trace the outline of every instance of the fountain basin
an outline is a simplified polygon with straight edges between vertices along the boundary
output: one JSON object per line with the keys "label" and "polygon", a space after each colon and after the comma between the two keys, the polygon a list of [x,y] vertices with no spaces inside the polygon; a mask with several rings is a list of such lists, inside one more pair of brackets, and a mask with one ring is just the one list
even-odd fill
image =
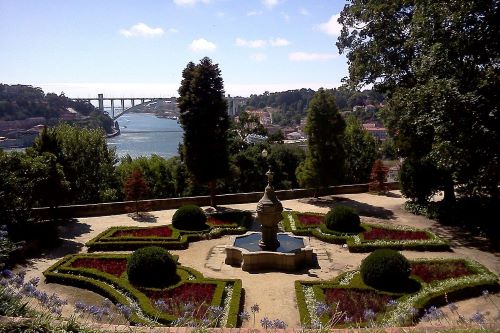
{"label": "fountain basin", "polygon": [[246,271],[259,271],[263,270],[284,271],[296,271],[302,268],[310,267],[314,265],[314,261],[313,250],[306,238],[292,235],[288,233],[278,233],[277,238],[279,242],[279,247],[274,251],[263,251],[259,245],[262,235],[260,232],[249,232],[244,235],[236,236],[231,238],[231,245],[226,246],[226,258],[225,263],[234,266],[240,267]]}

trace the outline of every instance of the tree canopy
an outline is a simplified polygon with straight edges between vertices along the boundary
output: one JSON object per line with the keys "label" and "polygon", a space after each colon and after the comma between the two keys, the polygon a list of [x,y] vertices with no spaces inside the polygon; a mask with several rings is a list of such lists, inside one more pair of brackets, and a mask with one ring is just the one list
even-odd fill
{"label": "tree canopy", "polygon": [[184,130],[183,143],[183,154],[186,165],[190,173],[196,182],[201,184],[208,183],[213,203],[216,180],[227,175],[229,168],[228,139],[229,120],[227,112],[227,103],[224,97],[223,81],[220,70],[217,64],[213,64],[210,58],[204,57],[197,66],[193,62],[188,63],[182,74],[183,78],[179,90],[178,104],[180,111],[180,121]]}
{"label": "tree canopy", "polygon": [[329,91],[323,89],[319,89],[312,99],[309,106],[305,131],[308,137],[308,151],[305,161],[300,164],[297,170],[297,178],[302,185],[315,188],[338,184],[343,179],[344,173],[345,153],[343,145],[343,138],[345,126],[345,122],[341,116],[336,106],[333,94]]}
{"label": "tree canopy", "polygon": [[479,196],[486,195],[498,198],[500,174],[500,131],[499,103],[500,69],[500,33],[498,17],[500,8],[500,0],[474,1],[448,0],[386,0],[380,1],[352,0],[342,11],[339,21],[343,26],[337,45],[341,53],[345,53],[349,63],[349,77],[347,82],[352,88],[370,84],[376,89],[387,94],[388,102],[384,112],[386,124],[397,145],[402,156],[418,160],[424,159],[433,164],[441,171],[448,174],[461,193],[467,196]]}

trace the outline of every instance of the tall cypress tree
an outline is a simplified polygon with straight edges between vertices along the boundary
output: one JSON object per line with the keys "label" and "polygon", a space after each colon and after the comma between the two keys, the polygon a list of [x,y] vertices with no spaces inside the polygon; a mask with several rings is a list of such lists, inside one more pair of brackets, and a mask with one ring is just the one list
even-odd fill
{"label": "tall cypress tree", "polygon": [[308,149],[306,160],[299,165],[297,172],[297,178],[302,186],[317,188],[338,184],[342,181],[344,174],[345,152],[342,144],[345,127],[345,123],[338,110],[332,93],[321,88],[314,96],[309,105],[305,131],[308,136]]}
{"label": "tall cypress tree", "polygon": [[216,180],[227,175],[229,168],[228,135],[229,121],[227,111],[227,103],[224,97],[223,81],[220,70],[217,64],[213,64],[210,58],[204,57],[197,66],[193,62],[188,63],[182,74],[183,78],[181,85],[178,91],[180,96],[178,100],[178,104],[180,111],[180,121],[184,130],[183,143],[183,154],[186,165],[195,182],[201,184],[208,184],[211,198],[211,205],[215,205],[215,196]]}

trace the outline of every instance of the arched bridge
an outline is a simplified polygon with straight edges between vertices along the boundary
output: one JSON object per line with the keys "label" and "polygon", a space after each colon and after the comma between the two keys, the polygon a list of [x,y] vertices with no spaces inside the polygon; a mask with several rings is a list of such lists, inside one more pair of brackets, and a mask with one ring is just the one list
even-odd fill
{"label": "arched bridge", "polygon": [[[90,103],[93,101],[97,101],[99,111],[110,114],[105,110],[105,102],[109,102],[110,107],[108,107],[111,112],[110,116],[113,120],[117,119],[128,111],[135,106],[160,100],[167,100],[167,102],[174,103],[175,108],[175,98],[153,97],[104,97],[103,94],[98,94],[98,98],[71,98],[72,100],[79,101],[86,101]],[[126,107],[125,102],[131,102],[127,105]],[[116,101],[118,105],[114,105]],[[141,102],[137,104],[136,102]]]}

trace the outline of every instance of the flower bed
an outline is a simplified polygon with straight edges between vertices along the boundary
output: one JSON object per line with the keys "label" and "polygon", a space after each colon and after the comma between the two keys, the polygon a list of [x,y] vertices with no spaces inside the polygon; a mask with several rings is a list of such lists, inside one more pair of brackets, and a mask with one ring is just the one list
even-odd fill
{"label": "flower bed", "polygon": [[347,244],[350,252],[370,252],[379,248],[390,248],[398,250],[437,251],[445,251],[449,250],[449,244],[431,232],[417,229],[399,226],[388,227],[380,225],[361,223],[362,232],[358,233],[350,233],[340,232],[328,229],[324,223],[317,224],[325,215],[313,213],[283,212],[283,226],[285,230],[300,236],[313,236],[323,241],[338,244]]}
{"label": "flower bed", "polygon": [[119,277],[126,271],[127,263],[127,259],[117,258],[79,258],[71,262],[70,267],[77,268],[81,268],[94,269],[114,276]]}
{"label": "flower bed", "polygon": [[469,268],[464,261],[431,262],[424,262],[416,262],[411,265],[412,272],[411,274],[418,277],[421,280],[427,283],[453,278],[457,278],[472,274]]}
{"label": "flower bed", "polygon": [[128,254],[78,254],[67,256],[45,271],[46,282],[52,282],[69,285],[91,290],[99,293],[116,303],[137,310],[129,317],[130,323],[143,324],[150,324],[155,321],[168,325],[175,321],[183,314],[181,310],[186,310],[186,305],[191,304],[195,306],[199,317],[203,317],[210,308],[224,309],[223,320],[219,320],[219,325],[226,327],[235,327],[237,323],[237,316],[239,312],[241,293],[241,281],[228,279],[206,279],[198,271],[178,265],[177,273],[181,278],[180,283],[164,289],[140,288],[133,285],[127,280],[124,268],[128,258]]}
{"label": "flower bed", "polygon": [[242,234],[246,232],[252,223],[252,213],[244,211],[230,211],[228,212],[216,213],[209,215],[207,223],[211,228],[205,231],[195,232],[181,231],[170,225],[166,225],[150,227],[113,227],[108,229],[86,243],[89,252],[100,251],[132,251],[145,246],[157,246],[169,249],[186,249],[191,242],[209,238],[213,238],[228,234]]}
{"label": "flower bed", "polygon": [[363,232],[363,238],[366,240],[422,240],[429,239],[429,235],[424,231],[400,230],[388,229],[376,227],[372,227],[370,231]]}
{"label": "flower bed", "polygon": [[163,237],[167,238],[172,236],[173,230],[168,226],[158,226],[160,227],[141,228],[133,229],[117,230],[108,237],[114,238],[127,237]]}
{"label": "flower bed", "polygon": [[[433,272],[426,275],[431,277],[427,283],[420,275],[411,274],[414,281],[419,280],[421,285],[420,290],[397,293],[393,293],[377,290],[364,284],[358,270],[345,273],[330,281],[313,282],[309,281],[297,281],[295,287],[299,311],[302,325],[316,327],[330,323],[345,327],[370,326],[374,321],[377,325],[386,326],[402,326],[414,324],[415,318],[424,313],[424,307],[437,306],[463,299],[478,296],[485,289],[495,289],[499,287],[496,275],[488,271],[485,267],[474,261],[462,259],[458,260],[438,259],[421,259],[411,261],[412,268],[419,268],[414,272]],[[447,267],[444,271],[441,267]]]}

